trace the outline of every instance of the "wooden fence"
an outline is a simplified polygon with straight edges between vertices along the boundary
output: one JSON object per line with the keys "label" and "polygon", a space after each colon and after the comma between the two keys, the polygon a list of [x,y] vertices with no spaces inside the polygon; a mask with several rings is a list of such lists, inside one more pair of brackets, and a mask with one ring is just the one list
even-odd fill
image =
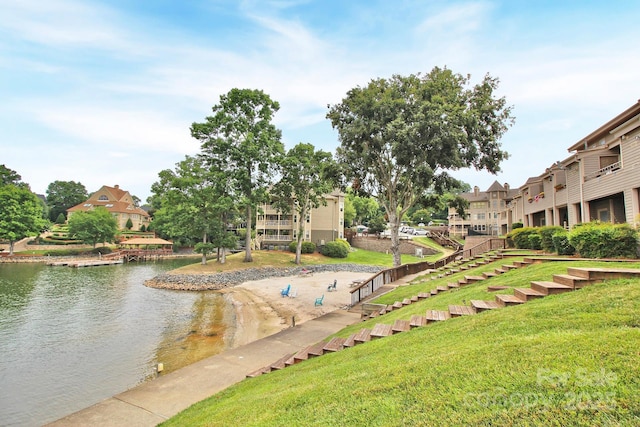
{"label": "wooden fence", "polygon": [[486,252],[493,250],[506,248],[506,239],[498,238],[492,238],[472,248],[464,250],[458,250],[447,257],[434,262],[430,262],[426,261],[417,263],[403,265],[383,270],[373,276],[351,291],[351,306],[356,304],[373,293],[386,284],[394,282],[403,277],[430,269],[435,270],[448,264],[458,259],[469,259]]}

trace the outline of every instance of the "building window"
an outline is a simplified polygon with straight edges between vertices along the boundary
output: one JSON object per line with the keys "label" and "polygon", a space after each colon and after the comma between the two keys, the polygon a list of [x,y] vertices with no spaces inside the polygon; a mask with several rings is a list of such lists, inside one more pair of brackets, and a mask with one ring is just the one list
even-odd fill
{"label": "building window", "polygon": [[107,196],[103,195],[101,195],[98,200],[101,201],[105,201],[109,200]]}

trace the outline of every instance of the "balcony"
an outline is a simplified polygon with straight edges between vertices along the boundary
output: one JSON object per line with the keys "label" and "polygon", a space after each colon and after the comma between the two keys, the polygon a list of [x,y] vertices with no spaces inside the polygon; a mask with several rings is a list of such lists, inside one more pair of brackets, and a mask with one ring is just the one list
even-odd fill
{"label": "balcony", "polygon": [[290,235],[264,235],[264,241],[272,242],[274,241],[289,242],[293,240],[293,237]]}
{"label": "balcony", "polygon": [[585,182],[589,180],[597,178],[601,176],[610,174],[617,170],[621,169],[622,167],[622,161],[619,161],[614,163],[607,166],[587,175],[585,175],[584,180]]}
{"label": "balcony", "polygon": [[293,224],[291,220],[267,220],[263,223],[267,226],[280,226],[289,227]]}

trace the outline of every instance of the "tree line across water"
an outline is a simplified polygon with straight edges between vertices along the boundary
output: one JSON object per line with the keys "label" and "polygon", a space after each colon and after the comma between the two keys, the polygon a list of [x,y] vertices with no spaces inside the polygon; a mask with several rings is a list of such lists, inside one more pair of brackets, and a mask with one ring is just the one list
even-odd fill
{"label": "tree line across water", "polygon": [[[224,262],[224,248],[235,248],[239,235],[228,226],[238,220],[246,231],[244,235],[245,261],[251,262],[251,234],[257,206],[267,201],[285,214],[305,219],[311,210],[326,203],[323,196],[337,188],[349,189],[348,198],[361,197],[375,201],[389,227],[394,265],[401,265],[398,230],[402,221],[418,207],[433,211],[444,200],[443,195],[465,189],[465,184],[453,178],[451,171],[470,167],[496,173],[508,154],[501,149],[500,139],[514,120],[504,97],[496,97],[498,79],[487,75],[478,83],[472,84],[469,78],[445,68],[436,67],[428,73],[374,79],[364,86],[351,89],[339,103],[329,106],[326,116],[338,133],[339,145],[335,153],[318,150],[310,143],[302,141],[287,151],[281,141],[282,133],[272,122],[280,105],[261,90],[236,88],[223,95],[204,121],[191,124],[191,135],[200,142],[200,152],[177,163],[175,169],[162,170],[149,198],[155,231],[165,237],[180,241],[198,240],[196,247],[205,263],[207,254],[219,250],[219,262]],[[14,177],[0,188],[0,238],[12,242],[39,232],[46,224],[42,202]],[[110,231],[94,226],[93,242],[111,238]],[[298,229],[296,244],[296,262],[300,262],[304,233]],[[459,198],[451,197],[446,202],[462,211],[465,203]],[[8,205],[17,207],[21,213],[7,220]],[[381,216],[368,218],[375,223]]]}

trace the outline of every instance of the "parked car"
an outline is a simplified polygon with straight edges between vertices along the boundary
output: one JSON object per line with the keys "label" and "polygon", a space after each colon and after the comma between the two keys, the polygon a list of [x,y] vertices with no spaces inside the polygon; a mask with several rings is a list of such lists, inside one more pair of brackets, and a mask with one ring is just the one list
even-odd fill
{"label": "parked car", "polygon": [[412,234],[414,233],[414,229],[410,227],[405,227],[403,231],[404,233],[408,234]]}
{"label": "parked car", "polygon": [[420,236],[430,236],[430,232],[428,230],[418,229],[416,230],[414,230],[413,235]]}

